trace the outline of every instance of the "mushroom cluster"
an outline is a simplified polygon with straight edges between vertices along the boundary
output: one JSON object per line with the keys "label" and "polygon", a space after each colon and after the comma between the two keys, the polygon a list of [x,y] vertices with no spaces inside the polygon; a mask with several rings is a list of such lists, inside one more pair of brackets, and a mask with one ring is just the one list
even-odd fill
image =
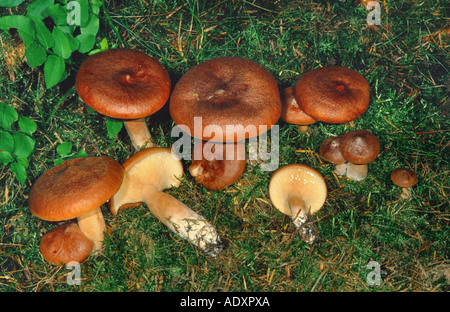
{"label": "mushroom cluster", "polygon": [[[245,140],[260,135],[262,130],[267,131],[279,120],[281,112],[281,101],[277,83],[269,71],[257,63],[250,60],[238,57],[218,57],[203,62],[186,72],[176,84],[171,94],[169,106],[170,113],[175,123],[187,127],[192,137],[201,141],[194,146],[193,162],[189,170],[191,174],[199,184],[210,190],[221,190],[237,181],[245,171]],[[194,122],[201,119],[201,125]]]}
{"label": "mushroom cluster", "polygon": [[335,174],[342,176],[347,176],[350,180],[360,181],[366,178],[368,171],[368,164],[377,158],[380,150],[380,145],[377,137],[367,130],[352,130],[341,136],[335,136],[327,138],[323,141],[320,147],[320,155],[328,162],[335,164]]}
{"label": "mushroom cluster", "polygon": [[312,124],[318,121],[334,124],[346,123],[355,119],[365,112],[369,106],[370,94],[369,84],[363,75],[349,68],[334,66],[315,69],[307,72],[300,76],[294,87],[288,87],[281,92],[282,96],[282,113],[281,118],[284,122],[300,125],[300,131],[305,132],[308,125]]}
{"label": "mushroom cluster", "polygon": [[[179,187],[184,174],[182,161],[171,149],[155,146],[145,118],[159,111],[168,101],[170,114],[175,124],[184,128],[195,142],[189,172],[196,182],[213,191],[222,190],[236,182],[246,170],[245,141],[260,136],[272,128],[279,120],[305,127],[318,121],[333,124],[350,122],[365,112],[369,104],[369,85],[366,79],[356,71],[342,67],[326,67],[312,70],[301,75],[293,87],[286,88],[280,92],[276,81],[270,72],[258,63],[239,57],[218,57],[202,62],[185,73],[171,90],[171,82],[168,73],[160,63],[142,52],[131,49],[112,49],[89,56],[82,64],[76,78],[76,90],[84,103],[103,115],[123,120],[135,151],[121,164],[109,156],[77,158],[53,167],[41,175],[32,186],[29,196],[29,205],[32,215],[51,222],[66,222],[43,235],[40,245],[41,254],[49,263],[56,264],[83,261],[90,255],[101,251],[107,227],[100,207],[105,203],[114,217],[123,209],[145,205],[153,215],[170,230],[214,258],[223,248],[223,241],[212,223],[164,190]],[[312,216],[322,208],[327,198],[327,186],[323,176],[316,170],[304,164],[288,164],[276,170],[271,177],[268,189],[272,205],[290,218],[297,234],[308,244],[318,240],[318,231]],[[336,165],[335,173],[361,182],[367,175],[368,164],[378,157],[380,146],[378,139],[368,130],[352,130],[343,135],[326,138],[320,146],[320,154],[326,160]],[[403,188],[403,198],[410,198],[410,187],[418,181],[415,173],[405,169],[396,169],[391,176],[392,181]]]}

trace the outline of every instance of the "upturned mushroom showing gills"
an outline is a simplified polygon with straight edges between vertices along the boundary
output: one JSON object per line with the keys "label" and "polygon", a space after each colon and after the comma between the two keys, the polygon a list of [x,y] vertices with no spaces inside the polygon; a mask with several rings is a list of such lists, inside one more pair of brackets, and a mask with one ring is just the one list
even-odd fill
{"label": "upturned mushroom showing gills", "polygon": [[298,79],[294,87],[294,95],[300,109],[306,114],[319,121],[336,124],[349,122],[358,117],[366,111],[369,105],[370,95],[370,90],[368,81],[359,73],[349,68],[334,66],[315,69],[305,73]]}
{"label": "upturned mushroom showing gills", "polygon": [[223,249],[222,242],[214,226],[202,216],[195,212],[179,200],[163,191],[165,189],[179,186],[183,173],[182,163],[177,156],[168,149],[157,147],[141,149],[122,164],[126,172],[122,186],[109,202],[110,211],[116,216],[120,208],[127,208],[145,203],[152,214],[172,231],[199,248],[208,255],[214,257]]}
{"label": "upturned mushroom showing gills", "polygon": [[118,191],[123,181],[124,169],[116,160],[107,156],[77,158],[51,168],[40,176],[33,185],[28,196],[29,205],[32,215],[47,221],[64,221],[76,218],[78,226],[83,234],[93,242],[92,253],[100,252],[103,243],[106,226],[101,210],[101,206]]}
{"label": "upturned mushroom showing gills", "polygon": [[273,175],[269,184],[269,194],[274,207],[284,214],[290,216],[298,234],[307,243],[314,243],[318,238],[318,234],[316,228],[312,222],[311,216],[322,208],[325,202],[327,195],[327,187],[324,179],[322,175],[314,169],[308,166],[300,164],[292,164],[279,168]]}
{"label": "upturned mushroom showing gills", "polygon": [[86,58],[78,71],[76,79],[76,89],[83,102],[96,111],[107,116],[123,120],[133,146],[137,149],[154,146],[145,118],[153,114],[162,108],[169,98],[171,83],[168,73],[158,61],[139,51],[130,49],[112,49],[97,53]]}
{"label": "upturned mushroom showing gills", "polygon": [[418,179],[417,175],[416,174],[413,170],[404,168],[398,168],[394,170],[393,170],[390,176],[391,179],[394,184],[401,187],[402,188],[402,192],[400,196],[401,198],[405,200],[409,200],[412,198],[411,191],[412,186],[413,186],[417,183]]}
{"label": "upturned mushroom showing gills", "polygon": [[196,182],[208,189],[213,191],[222,190],[234,183],[241,177],[245,170],[246,166],[246,158],[245,145],[243,141],[235,143],[217,143],[201,141],[197,141],[194,145],[193,152],[193,160],[189,170],[190,174],[195,178]]}

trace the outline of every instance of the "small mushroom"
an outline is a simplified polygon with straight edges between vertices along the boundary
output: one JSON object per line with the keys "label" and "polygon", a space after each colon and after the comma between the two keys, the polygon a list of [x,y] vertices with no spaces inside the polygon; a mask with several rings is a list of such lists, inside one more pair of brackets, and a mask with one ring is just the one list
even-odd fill
{"label": "small mushroom", "polygon": [[398,186],[402,187],[402,192],[400,196],[403,200],[408,200],[412,198],[411,193],[411,188],[417,183],[418,179],[418,178],[414,171],[404,168],[397,168],[392,172],[390,177],[393,183]]}
{"label": "small mushroom", "polygon": [[334,164],[342,164],[348,161],[344,158],[344,157],[341,152],[340,147],[341,136],[333,136],[325,139],[322,143],[320,147],[320,155],[327,161]]}
{"label": "small mushroom", "polygon": [[144,118],[153,114],[162,108],[169,98],[171,83],[168,73],[158,61],[139,51],[130,49],[111,49],[94,54],[84,60],[76,76],[76,89],[83,102],[96,111],[107,116],[123,120],[129,136],[133,145],[136,149],[153,146],[150,133]]}
{"label": "small mushroom", "polygon": [[325,202],[327,195],[327,187],[324,179],[322,175],[314,169],[308,166],[300,164],[292,164],[279,168],[273,175],[269,184],[269,194],[274,207],[284,214],[290,216],[295,227],[300,237],[305,241],[309,243],[315,242],[318,237],[317,231],[313,225],[311,218],[312,215],[321,209]]}
{"label": "small mushroom", "polygon": [[159,147],[153,147],[140,150],[123,163],[125,171],[124,181],[120,189],[111,199],[109,203],[110,211],[115,215],[123,208],[132,207],[144,202],[153,215],[172,231],[199,248],[208,255],[215,257],[222,249],[222,242],[214,226],[179,200],[163,191],[165,189],[179,186],[183,173],[183,167],[181,161],[171,150]]}
{"label": "small mushroom", "polygon": [[361,74],[349,68],[333,66],[315,69],[307,72],[300,76],[294,87],[294,94],[299,107],[304,113],[319,121],[336,124],[350,122],[365,112],[368,108],[370,97],[370,91],[368,82]]}
{"label": "small mushroom", "polygon": [[346,172],[346,176],[350,179],[358,181],[362,180],[367,176],[368,168],[368,164],[377,158],[379,153],[380,147],[378,139],[370,131],[364,130],[352,130],[343,135],[340,141],[340,149],[343,156],[348,162],[345,164]]}
{"label": "small mushroom", "polygon": [[67,161],[48,170],[37,179],[31,188],[28,199],[31,213],[38,218],[48,221],[63,221],[76,218],[80,229],[93,243],[92,253],[100,252],[103,243],[106,226],[101,210],[101,206],[118,191],[123,179],[124,170],[120,164],[112,158],[107,156],[94,157],[78,158]]}
{"label": "small mushroom", "polygon": [[190,174],[195,178],[196,182],[208,189],[213,191],[222,190],[234,183],[241,177],[245,170],[246,166],[246,159],[245,146],[243,141],[235,143],[217,143],[201,141],[197,141],[194,145],[193,154],[193,160],[189,170]]}
{"label": "small mushroom", "polygon": [[299,106],[296,100],[294,93],[294,87],[290,87],[283,89],[280,93],[282,107],[281,114],[281,119],[287,123],[299,125],[298,128],[303,133],[307,131],[309,125],[315,123],[317,120],[310,116],[305,113]]}
{"label": "small mushroom", "polygon": [[84,234],[76,223],[71,222],[62,225],[50,231],[43,236],[39,245],[40,251],[45,260],[54,265],[58,265],[61,263],[67,264],[72,261],[75,261],[80,263],[88,257],[93,249],[94,245],[93,241]]}

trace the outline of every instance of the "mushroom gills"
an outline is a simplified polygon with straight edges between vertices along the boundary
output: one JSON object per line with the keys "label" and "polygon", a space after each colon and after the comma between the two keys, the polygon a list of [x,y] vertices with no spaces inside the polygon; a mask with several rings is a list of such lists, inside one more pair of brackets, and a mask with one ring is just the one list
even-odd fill
{"label": "mushroom gills", "polygon": [[170,195],[158,190],[155,186],[147,186],[144,190],[144,201],[151,212],[157,218],[172,231],[199,248],[208,255],[214,257],[223,249],[223,244],[214,226],[207,221],[203,216],[199,215],[177,199]]}
{"label": "mushroom gills", "polygon": [[314,243],[318,238],[319,234],[317,229],[312,219],[309,206],[305,202],[298,194],[294,193],[290,193],[288,196],[288,203],[291,210],[291,217],[293,221],[294,226],[296,229],[298,234],[302,239],[304,241],[310,244]]}

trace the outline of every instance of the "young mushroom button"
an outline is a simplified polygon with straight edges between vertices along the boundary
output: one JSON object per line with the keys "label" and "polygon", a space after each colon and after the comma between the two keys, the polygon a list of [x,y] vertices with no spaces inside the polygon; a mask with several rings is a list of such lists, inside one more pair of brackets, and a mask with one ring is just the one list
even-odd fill
{"label": "young mushroom button", "polygon": [[189,169],[190,174],[195,178],[196,182],[208,189],[214,191],[221,190],[234,183],[241,177],[245,170],[246,166],[246,160],[245,145],[243,141],[235,143],[227,143],[225,144],[201,141],[197,141],[194,145],[193,152],[192,163]]}
{"label": "young mushroom button", "polygon": [[111,49],[94,54],[85,59],[77,73],[76,82],[76,89],[82,100],[93,109],[102,114],[110,117],[124,120],[124,124],[133,145],[137,149],[154,146],[144,117],[150,116],[162,108],[169,98],[171,83],[168,73],[158,61],[139,51],[130,49]]}
{"label": "young mushroom button", "polygon": [[300,237],[308,243],[312,243],[317,240],[317,234],[315,229],[310,221],[312,215],[321,209],[325,202],[327,195],[327,187],[324,179],[322,175],[311,167],[300,164],[292,164],[279,168],[273,175],[270,181],[269,188],[269,192],[270,198],[273,204],[280,212],[291,217],[294,225]]}
{"label": "young mushroom button", "polygon": [[391,177],[392,182],[396,185],[402,187],[402,194],[399,196],[403,199],[408,200],[412,198],[411,193],[411,187],[415,185],[417,183],[418,179],[418,178],[415,172],[409,169],[403,168],[397,168],[392,172],[390,177]]}
{"label": "young mushroom button", "polygon": [[201,216],[171,195],[163,192],[163,190],[172,187],[178,187],[183,174],[183,169],[182,164],[178,157],[168,149],[157,147],[143,149],[136,153],[123,163],[125,171],[124,181],[118,192],[113,196],[109,202],[109,206],[112,213],[116,215],[120,208],[126,208],[144,202],[153,215],[172,231],[199,248],[208,255],[215,256],[222,250],[222,242],[214,226]]}
{"label": "young mushroom button", "polygon": [[100,251],[104,238],[104,234],[106,227],[101,209],[101,205],[108,201],[119,189],[123,181],[124,169],[117,161],[107,156],[79,158],[67,161],[50,169],[44,173],[36,180],[31,189],[28,198],[30,210],[33,215],[47,221],[62,221],[76,218],[80,229],[93,243],[92,253]]}

